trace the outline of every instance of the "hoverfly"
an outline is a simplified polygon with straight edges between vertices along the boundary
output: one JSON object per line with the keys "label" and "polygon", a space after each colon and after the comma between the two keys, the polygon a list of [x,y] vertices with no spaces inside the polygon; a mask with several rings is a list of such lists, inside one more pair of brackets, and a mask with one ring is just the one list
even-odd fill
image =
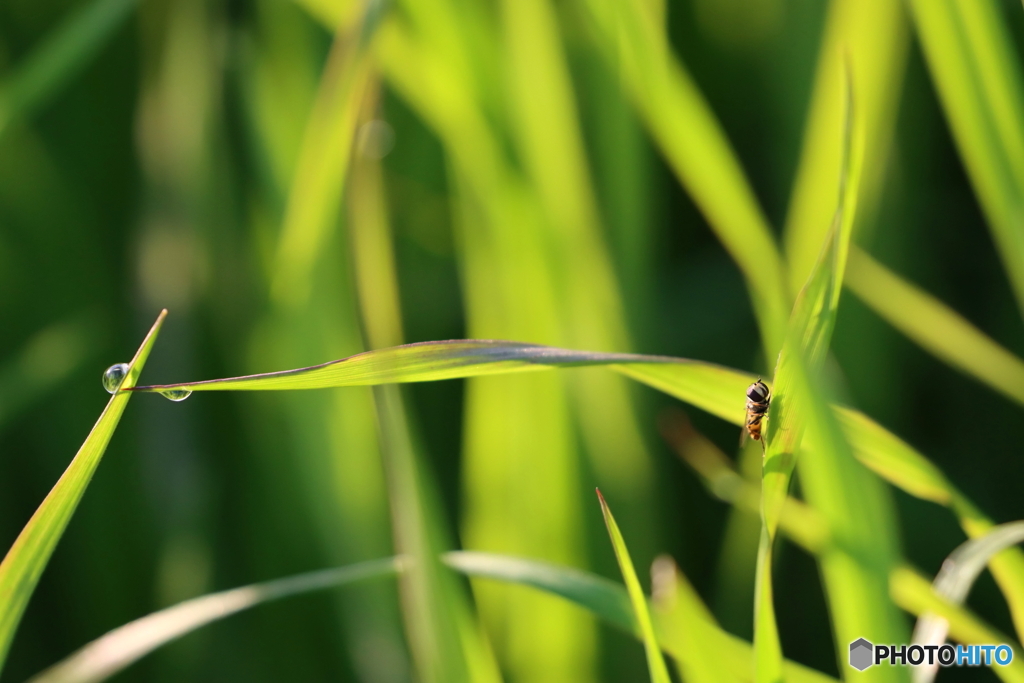
{"label": "hoverfly", "polygon": [[746,431],[753,440],[762,440],[762,421],[769,408],[770,402],[770,389],[759,379],[746,389]]}

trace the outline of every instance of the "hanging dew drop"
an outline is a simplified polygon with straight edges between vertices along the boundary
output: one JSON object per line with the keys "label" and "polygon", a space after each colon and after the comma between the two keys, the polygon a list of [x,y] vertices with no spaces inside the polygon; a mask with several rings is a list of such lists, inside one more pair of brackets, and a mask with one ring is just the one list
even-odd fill
{"label": "hanging dew drop", "polygon": [[115,394],[127,376],[130,368],[128,364],[124,363],[119,363],[109,367],[104,373],[102,379],[103,388],[110,394]]}
{"label": "hanging dew drop", "polygon": [[191,390],[183,389],[166,389],[158,392],[163,396],[169,400],[177,402],[182,401],[189,397],[192,393]]}

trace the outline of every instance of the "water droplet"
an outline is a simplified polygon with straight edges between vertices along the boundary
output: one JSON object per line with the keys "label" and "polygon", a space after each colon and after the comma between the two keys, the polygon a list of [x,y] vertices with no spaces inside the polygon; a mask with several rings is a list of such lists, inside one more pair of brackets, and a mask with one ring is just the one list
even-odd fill
{"label": "water droplet", "polygon": [[125,363],[119,363],[109,367],[104,373],[102,379],[103,388],[110,394],[115,394],[127,376],[130,366]]}
{"label": "water droplet", "polygon": [[158,392],[163,396],[169,400],[177,402],[182,401],[189,397],[192,393],[191,390],[174,388],[172,389],[166,389]]}

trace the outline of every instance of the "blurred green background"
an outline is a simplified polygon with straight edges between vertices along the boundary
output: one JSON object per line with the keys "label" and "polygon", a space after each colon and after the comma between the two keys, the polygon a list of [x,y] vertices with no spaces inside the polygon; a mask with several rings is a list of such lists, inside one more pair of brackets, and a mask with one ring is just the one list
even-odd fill
{"label": "blurred green background", "polygon": [[[363,22],[361,5],[343,0],[57,0],[0,0],[0,546],[7,548],[72,457],[107,398],[99,382],[104,367],[127,359],[161,307],[171,312],[141,381],[174,382],[299,367],[402,342],[457,338],[501,338],[586,349],[680,355],[771,375],[743,277],[674,171],[671,145],[631,84],[628,45],[610,43],[582,0],[406,0]],[[287,574],[388,555],[393,546],[369,388],[289,393],[204,393],[178,405],[147,394],[134,399],[90,489],[48,567],[16,637],[3,681],[21,680],[117,625],[190,596]],[[720,122],[769,221],[791,255],[820,245],[801,246],[792,199],[816,82],[837,59],[828,31],[853,32],[854,76],[867,74],[868,148],[856,242],[886,265],[945,302],[1010,350],[1024,354],[1024,330],[1010,284],[945,119],[908,7],[870,2],[859,29],[848,0],[636,0],[667,32],[668,40]],[[592,490],[599,484],[612,504],[641,574],[659,552],[671,553],[728,630],[750,639],[757,524],[714,499],[658,435],[672,400],[597,369],[410,386],[410,417],[429,466],[449,531],[460,547],[523,555],[619,576]],[[1019,406],[928,355],[847,291],[843,296],[828,373],[842,398],[918,448],[998,521],[1024,517]],[[413,676],[393,582],[381,581],[262,607],[191,635],[134,666],[117,680],[295,680],[410,681]],[[480,582],[473,590],[491,644],[509,681],[643,680],[643,648],[576,608],[525,589]],[[828,614],[814,559],[783,543],[775,569],[777,611],[786,656],[837,675]],[[902,547],[909,561],[931,574],[963,537],[951,515],[897,491]],[[986,575],[969,603],[1003,632],[1013,631],[1002,597]],[[730,455],[737,453],[738,429],[691,409],[693,424]],[[1024,10],[1010,0],[993,3],[1019,62]],[[699,148],[704,129],[683,119],[677,134]],[[357,126],[348,175],[344,126]],[[343,98],[354,81],[366,90],[354,107]],[[862,51],[880,61],[857,71]]]}

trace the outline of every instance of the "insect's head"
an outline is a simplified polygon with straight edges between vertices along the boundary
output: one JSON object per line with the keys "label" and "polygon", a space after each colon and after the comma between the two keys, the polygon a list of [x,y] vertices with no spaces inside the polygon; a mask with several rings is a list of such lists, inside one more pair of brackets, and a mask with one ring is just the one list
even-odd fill
{"label": "insect's head", "polygon": [[757,381],[749,386],[746,391],[747,398],[752,401],[759,403],[766,401],[770,393],[768,388],[759,378]]}

